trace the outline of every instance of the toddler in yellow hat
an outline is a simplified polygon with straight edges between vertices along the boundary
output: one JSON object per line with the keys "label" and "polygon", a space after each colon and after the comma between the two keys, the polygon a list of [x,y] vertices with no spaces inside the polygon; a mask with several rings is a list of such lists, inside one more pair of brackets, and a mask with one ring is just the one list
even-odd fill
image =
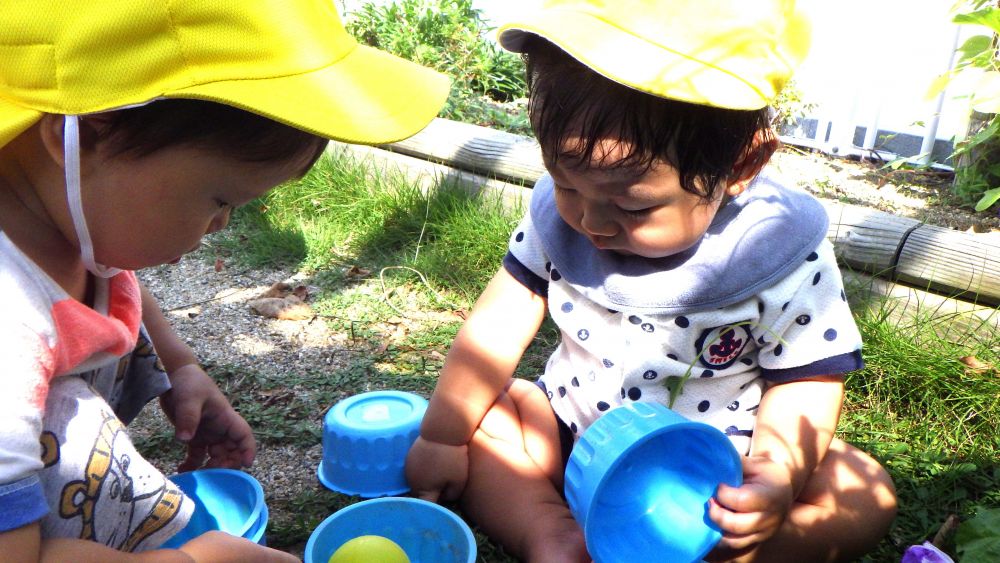
{"label": "toddler in yellow hat", "polygon": [[287,180],[304,175],[331,139],[360,143],[385,143],[414,134],[435,116],[446,98],[449,81],[439,74],[356,43],[344,30],[331,0],[7,0],[0,18],[0,289],[6,307],[0,321],[0,353],[5,365],[4,389],[0,396],[0,551],[5,561],[129,561],[140,557],[144,561],[295,561],[293,556],[218,532],[201,535],[175,550],[156,549],[187,524],[194,503],[136,451],[123,427],[156,395],[189,454],[180,468],[249,466],[256,452],[252,431],[198,364],[191,350],[171,330],[152,296],[139,284],[132,270],[175,261],[198,245],[202,236],[225,227],[233,210]]}
{"label": "toddler in yellow hat", "polygon": [[[425,499],[456,499],[482,530],[522,560],[543,563],[587,561],[593,556],[561,493],[566,456],[576,439],[596,420],[615,407],[637,401],[660,402],[688,418],[717,427],[743,455],[743,486],[720,485],[706,513],[723,533],[709,560],[796,561],[850,560],[872,548],[886,532],[895,514],[895,493],[889,476],[873,458],[834,436],[843,397],[843,374],[863,367],[860,336],[846,301],[822,206],[806,193],[789,187],[766,165],[778,142],[769,126],[768,107],[806,51],[808,28],[791,0],[542,0],[540,8],[500,27],[500,44],[524,56],[527,66],[530,118],[548,173],[535,184],[527,214],[512,234],[503,265],[476,304],[449,353],[405,469],[414,492]],[[560,329],[562,339],[535,385],[511,375],[547,314]]]}

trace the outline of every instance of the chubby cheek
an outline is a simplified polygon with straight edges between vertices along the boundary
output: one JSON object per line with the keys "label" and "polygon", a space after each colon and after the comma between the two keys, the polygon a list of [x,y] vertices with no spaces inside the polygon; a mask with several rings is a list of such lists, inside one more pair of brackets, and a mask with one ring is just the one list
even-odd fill
{"label": "chubby cheek", "polygon": [[576,204],[569,198],[561,198],[557,196],[556,201],[556,208],[561,218],[572,228],[577,231],[580,231],[580,222],[579,220],[580,214]]}

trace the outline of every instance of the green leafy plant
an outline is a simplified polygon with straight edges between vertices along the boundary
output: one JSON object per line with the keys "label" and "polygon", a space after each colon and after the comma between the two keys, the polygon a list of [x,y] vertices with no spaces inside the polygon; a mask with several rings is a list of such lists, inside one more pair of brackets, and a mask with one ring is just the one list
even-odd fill
{"label": "green leafy plant", "polygon": [[523,105],[514,102],[526,96],[523,64],[517,56],[502,49],[485,37],[490,29],[470,0],[399,0],[385,5],[366,3],[357,11],[348,15],[346,27],[360,42],[443,72],[453,79],[452,89],[441,116],[461,121],[524,133],[530,131]]}
{"label": "green leafy plant", "polygon": [[771,105],[773,110],[772,125],[777,129],[794,126],[799,120],[816,109],[817,105],[804,99],[802,92],[794,80],[790,80],[783,88]]}
{"label": "green leafy plant", "polygon": [[987,0],[975,0],[961,4],[968,11],[957,14],[953,19],[955,23],[985,27],[988,33],[970,37],[959,49],[959,58],[954,69],[938,78],[931,90],[932,94],[940,92],[958,76],[975,78],[976,83],[974,93],[969,96],[972,112],[972,126],[967,137],[957,143],[951,157],[956,164],[955,190],[961,198],[970,203],[975,202],[976,211],[986,211],[1000,200],[1000,122],[997,115],[1000,110],[1000,62],[997,58],[997,35],[1000,31],[1000,8],[987,5]]}
{"label": "green leafy plant", "polygon": [[961,554],[963,563],[983,563],[1000,561],[1000,509],[982,509],[972,518],[962,523],[959,527],[956,537],[957,551]]}

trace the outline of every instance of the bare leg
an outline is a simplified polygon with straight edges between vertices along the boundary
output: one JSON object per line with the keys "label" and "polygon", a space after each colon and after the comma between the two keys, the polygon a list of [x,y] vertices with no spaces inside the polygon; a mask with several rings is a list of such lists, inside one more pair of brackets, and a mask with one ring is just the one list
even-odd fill
{"label": "bare leg", "polygon": [[560,493],[562,485],[562,463],[556,419],[543,392],[537,386],[522,380],[515,380],[487,413],[469,445],[469,479],[461,500],[463,511],[475,521],[485,533],[514,555],[530,563],[570,563],[589,562],[582,533]]}
{"label": "bare leg", "polygon": [[814,562],[851,561],[872,550],[885,535],[895,517],[897,508],[895,490],[890,477],[876,461],[860,450],[838,439],[834,439],[826,455],[795,502],[785,522],[775,536],[752,549],[737,553],[712,552],[711,561]]}

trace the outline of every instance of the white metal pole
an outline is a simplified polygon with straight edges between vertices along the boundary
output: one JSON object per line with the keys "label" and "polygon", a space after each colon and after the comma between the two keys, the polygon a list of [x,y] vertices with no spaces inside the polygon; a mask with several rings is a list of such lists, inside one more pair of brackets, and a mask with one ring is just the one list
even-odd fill
{"label": "white metal pole", "polygon": [[[925,132],[917,160],[922,165],[928,165],[931,163],[933,150],[936,140],[939,123],[945,97],[946,87],[938,95],[935,102],[935,108],[926,125]],[[959,46],[959,42],[961,33],[961,29],[959,25],[954,25],[955,31],[948,58],[947,66],[945,72],[950,72],[954,65],[956,52]]]}

